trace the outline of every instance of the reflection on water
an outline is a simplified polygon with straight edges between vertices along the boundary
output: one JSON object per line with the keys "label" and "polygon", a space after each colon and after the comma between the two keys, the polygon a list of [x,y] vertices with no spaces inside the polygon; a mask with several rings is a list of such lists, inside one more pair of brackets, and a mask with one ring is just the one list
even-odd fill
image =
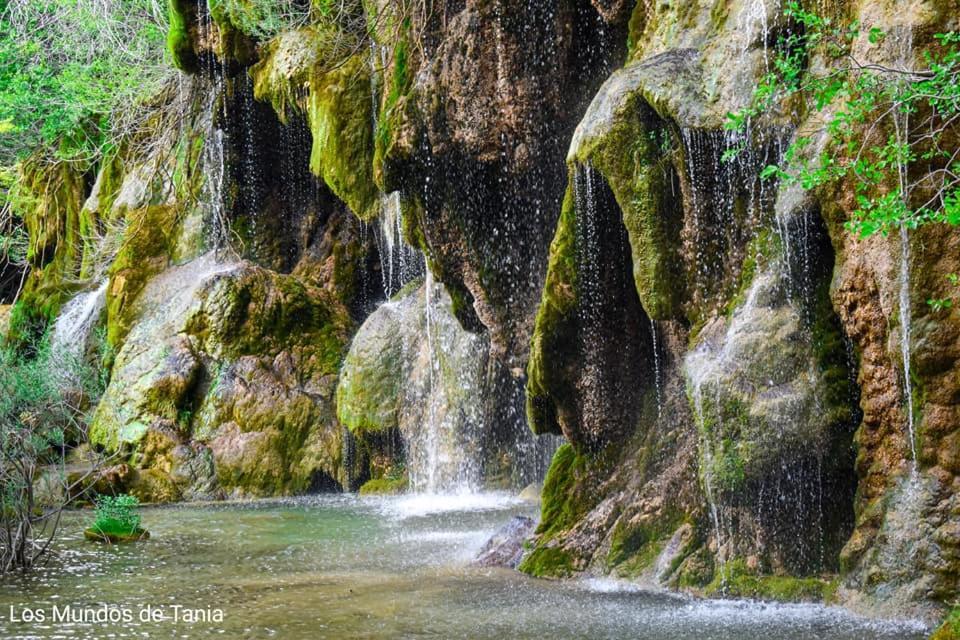
{"label": "reflection on water", "polygon": [[[651,593],[611,580],[537,581],[511,571],[470,567],[469,560],[493,531],[515,514],[530,513],[531,507],[506,495],[368,497],[330,496],[292,500],[144,509],[143,520],[154,536],[148,542],[110,548],[82,540],[82,529],[91,514],[70,514],[62,529],[64,551],[56,563],[32,576],[0,585],[0,638],[119,638],[170,637],[283,638],[640,638],[655,640],[922,638],[918,628],[865,621],[833,609],[804,605],[766,605],[742,602],[703,602],[672,595]],[[223,622],[99,624],[10,623],[9,608],[95,607],[104,603],[138,612],[145,606],[218,607],[224,611]]]}

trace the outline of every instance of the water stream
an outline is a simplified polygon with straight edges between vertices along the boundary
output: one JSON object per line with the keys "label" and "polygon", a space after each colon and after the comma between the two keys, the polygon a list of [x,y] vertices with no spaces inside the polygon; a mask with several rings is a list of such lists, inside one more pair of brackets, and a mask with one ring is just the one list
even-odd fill
{"label": "water stream", "polygon": [[71,372],[83,357],[89,344],[92,332],[106,304],[107,292],[109,280],[103,279],[95,289],[79,293],[64,305],[54,324],[51,337],[51,351],[54,355],[55,363],[69,382]]}
{"label": "water stream", "polygon": [[[469,563],[491,532],[516,514],[533,515],[535,507],[504,494],[476,494],[464,497],[426,497],[362,498],[340,495],[289,500],[144,509],[143,522],[153,537],[142,544],[111,547],[84,541],[81,532],[92,516],[89,512],[67,513],[60,533],[64,551],[54,564],[0,586],[0,636],[7,639],[190,637],[314,639],[461,638],[557,638],[689,640],[919,640],[923,635],[920,626],[867,621],[837,609],[811,605],[779,605],[732,601],[701,601],[643,590],[618,581],[599,579],[560,581],[537,580],[509,570],[477,568]],[[32,624],[11,622],[9,612],[28,606],[49,612],[56,606],[125,608],[136,614],[149,604],[172,616],[172,607],[221,609],[221,623],[212,612],[206,622],[141,621],[137,614],[130,623],[82,622]]]}
{"label": "water stream", "polygon": [[[904,221],[899,224],[900,240],[899,307],[900,333],[904,400],[912,469],[915,474],[917,467],[917,457],[911,372],[911,314],[910,289],[910,250],[908,226]],[[899,67],[905,71],[910,71],[913,55],[913,39],[912,30],[909,25],[901,27],[898,35],[899,57]],[[909,113],[904,110],[894,114],[895,133],[898,146],[903,147],[909,144],[909,130],[910,124]],[[900,194],[906,211],[910,208],[908,169],[906,162],[902,160],[897,164]]]}

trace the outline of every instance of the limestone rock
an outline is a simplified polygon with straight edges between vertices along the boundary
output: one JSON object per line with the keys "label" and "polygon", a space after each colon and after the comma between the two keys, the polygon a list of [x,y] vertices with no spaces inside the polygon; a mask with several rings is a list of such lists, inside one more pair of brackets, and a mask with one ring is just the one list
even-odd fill
{"label": "limestone rock", "polygon": [[483,567],[499,566],[503,567],[516,568],[519,564],[523,554],[523,545],[527,538],[532,534],[536,524],[531,518],[524,516],[514,516],[509,522],[502,527],[486,542],[474,561],[476,565]]}

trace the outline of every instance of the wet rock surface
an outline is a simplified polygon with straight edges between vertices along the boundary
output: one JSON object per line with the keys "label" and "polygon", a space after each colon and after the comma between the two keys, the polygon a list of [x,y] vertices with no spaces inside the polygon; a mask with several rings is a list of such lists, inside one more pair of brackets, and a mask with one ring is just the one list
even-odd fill
{"label": "wet rock surface", "polygon": [[496,532],[483,546],[474,561],[476,565],[486,567],[494,566],[516,568],[520,563],[524,551],[523,544],[532,533],[535,527],[534,519],[524,516],[514,516],[510,521]]}

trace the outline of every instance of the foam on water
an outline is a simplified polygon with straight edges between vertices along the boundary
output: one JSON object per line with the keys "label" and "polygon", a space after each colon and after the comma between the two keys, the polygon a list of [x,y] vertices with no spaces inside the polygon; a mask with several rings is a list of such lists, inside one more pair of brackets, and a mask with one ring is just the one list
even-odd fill
{"label": "foam on water", "polygon": [[383,514],[389,517],[400,520],[428,516],[445,513],[464,512],[480,512],[506,510],[524,504],[523,500],[509,493],[479,493],[465,491],[454,493],[429,493],[409,494],[397,498],[384,500],[380,506]]}

